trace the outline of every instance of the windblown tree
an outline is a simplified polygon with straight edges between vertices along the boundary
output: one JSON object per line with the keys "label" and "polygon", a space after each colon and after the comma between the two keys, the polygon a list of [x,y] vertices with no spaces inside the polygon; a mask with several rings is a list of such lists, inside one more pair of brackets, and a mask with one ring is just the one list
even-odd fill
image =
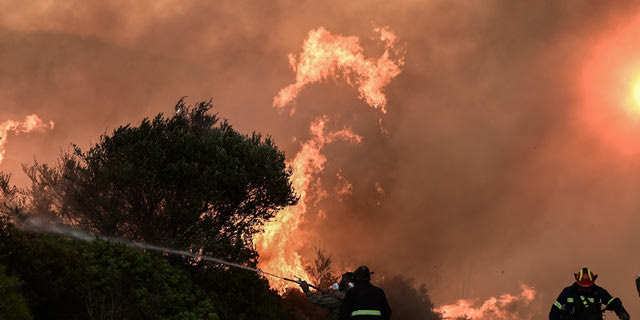
{"label": "windblown tree", "polygon": [[272,140],[255,133],[250,136],[235,131],[229,123],[210,113],[211,102],[201,102],[192,107],[185,105],[182,98],[175,107],[176,113],[170,118],[159,113],[154,119],[145,118],[138,126],[125,125],[118,128],[110,135],[104,134],[97,143],[85,151],[74,145],[73,152],[63,153],[56,166],[51,167],[37,163],[24,169],[32,180],[32,186],[27,192],[29,211],[48,214],[68,224],[85,228],[104,235],[114,236],[213,255],[240,262],[254,262],[256,255],[251,246],[251,236],[277,211],[298,201],[290,183],[291,170],[286,166],[284,153],[279,151]]}

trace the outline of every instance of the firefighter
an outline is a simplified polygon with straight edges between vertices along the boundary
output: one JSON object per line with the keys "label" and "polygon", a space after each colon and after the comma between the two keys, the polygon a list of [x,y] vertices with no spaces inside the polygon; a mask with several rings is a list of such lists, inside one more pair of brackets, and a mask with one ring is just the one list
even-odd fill
{"label": "firefighter", "polygon": [[355,287],[350,290],[347,293],[340,309],[339,320],[357,319],[357,320],[380,319],[386,320],[390,319],[391,314],[391,310],[389,306],[383,290],[370,284],[370,275],[372,274],[366,266],[360,266],[354,272]]}
{"label": "firefighter", "polygon": [[313,304],[330,310],[326,318],[328,320],[338,320],[340,307],[347,291],[354,286],[353,279],[353,272],[347,272],[342,275],[339,283],[335,283],[332,287],[334,291],[333,293],[323,292],[321,296],[310,291],[308,282],[303,281],[299,282],[301,288]]}
{"label": "firefighter", "polygon": [[[621,320],[629,320],[630,316],[624,308],[620,299],[612,297],[605,289],[594,284],[597,277],[595,273],[588,268],[582,268],[576,273],[574,273],[575,281],[571,286],[564,288],[550,309],[549,320],[602,320],[604,310],[609,310],[614,311]],[[601,308],[604,304],[604,309]]]}

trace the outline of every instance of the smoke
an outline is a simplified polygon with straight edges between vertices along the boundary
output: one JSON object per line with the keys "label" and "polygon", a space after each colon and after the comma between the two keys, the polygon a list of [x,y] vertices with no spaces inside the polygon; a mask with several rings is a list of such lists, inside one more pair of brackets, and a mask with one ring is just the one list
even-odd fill
{"label": "smoke", "polygon": [[[71,142],[84,146],[106,131],[160,112],[170,112],[178,98],[187,95],[190,102],[213,98],[218,113],[242,132],[259,131],[271,135],[291,160],[313,136],[308,125],[326,114],[338,127],[347,126],[363,139],[360,144],[334,143],[323,145],[324,168],[317,174],[326,196],[309,200],[305,220],[297,227],[302,239],[300,255],[309,259],[313,247],[327,248],[341,268],[351,269],[364,263],[377,273],[399,272],[427,285],[435,305],[452,305],[459,299],[487,299],[520,290],[519,282],[535,287],[538,293],[523,317],[544,317],[560,290],[571,283],[574,270],[587,265],[600,274],[598,283],[623,302],[632,315],[637,310],[632,282],[640,261],[634,254],[640,205],[637,154],[620,154],[617,147],[602,138],[602,131],[584,123],[582,76],[595,48],[611,36],[638,21],[638,2],[548,1],[357,1],[219,1],[89,2],[76,0],[64,2],[0,0],[0,122],[24,117],[23,109],[56,123],[56,129],[43,134],[11,136],[1,168],[24,186],[28,179],[20,173],[22,163],[55,161],[55,156]],[[274,96],[297,80],[304,51],[300,49],[310,31],[323,27],[332,37],[359,37],[363,60],[381,59],[386,49],[380,33],[370,40],[372,23],[388,27],[406,47],[401,73],[379,89],[386,97],[385,113],[371,107],[357,89],[366,78],[350,70],[351,82],[326,78],[307,83],[295,100],[295,115],[283,115],[272,107]],[[610,77],[589,82],[591,92],[609,91]],[[292,75],[288,54],[296,53],[296,75]],[[619,123],[604,122],[603,130],[617,130]],[[345,180],[349,183],[349,193],[336,194]],[[625,139],[625,143],[635,145],[635,139]],[[597,103],[588,109],[605,107]]]}

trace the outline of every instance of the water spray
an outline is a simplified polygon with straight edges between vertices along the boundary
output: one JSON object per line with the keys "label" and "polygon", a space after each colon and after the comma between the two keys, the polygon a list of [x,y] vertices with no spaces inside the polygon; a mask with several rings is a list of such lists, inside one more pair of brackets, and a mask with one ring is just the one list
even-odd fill
{"label": "water spray", "polygon": [[[194,254],[188,251],[180,250],[158,246],[141,242],[133,242],[118,238],[91,234],[86,232],[73,229],[63,225],[52,224],[42,219],[36,218],[27,218],[24,222],[17,224],[19,228],[27,232],[44,233],[62,235],[79,240],[90,242],[97,240],[101,240],[109,242],[120,243],[135,248],[194,258],[217,263],[250,271],[263,275],[277,278],[282,280],[299,284],[304,282],[299,276],[293,279],[267,272],[262,270],[231,262],[210,256]],[[320,291],[318,287],[309,284],[308,286]]]}

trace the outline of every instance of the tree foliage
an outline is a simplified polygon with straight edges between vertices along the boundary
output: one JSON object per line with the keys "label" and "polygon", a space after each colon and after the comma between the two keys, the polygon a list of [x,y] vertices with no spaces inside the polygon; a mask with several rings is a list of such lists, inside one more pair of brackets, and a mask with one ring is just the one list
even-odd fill
{"label": "tree foliage", "polygon": [[0,266],[0,319],[9,320],[28,320],[33,319],[28,307],[27,301],[22,294],[20,289],[22,284],[18,277],[13,276],[9,276],[6,274],[4,266]]}
{"label": "tree foliage", "polygon": [[295,315],[298,319],[311,320],[325,320],[328,313],[328,309],[317,306],[311,303],[308,296],[300,290],[296,288],[291,288],[286,291],[283,296],[283,302],[287,309],[291,310]]}
{"label": "tree foliage", "polygon": [[340,276],[335,276],[332,263],[332,255],[325,250],[318,248],[316,250],[316,257],[312,265],[305,266],[305,270],[310,277],[311,277],[310,281],[318,287],[323,288],[327,288],[333,284],[334,282],[338,282],[340,280]]}
{"label": "tree foliage", "polygon": [[34,215],[95,233],[185,250],[250,265],[256,263],[257,255],[251,244],[252,235],[277,211],[297,202],[290,183],[290,170],[285,164],[285,157],[268,136],[240,134],[227,122],[210,113],[212,106],[210,101],[187,106],[180,99],[171,118],[160,114],[137,125],[125,125],[102,137],[86,151],[75,145],[71,152],[63,152],[54,165],[37,163],[23,168],[31,180],[31,187],[19,189],[9,183],[9,175],[0,172],[0,264],[6,265],[8,274],[23,281],[23,292],[35,319],[280,319],[299,319],[286,309],[280,296],[269,288],[267,282],[256,273],[207,265],[196,259],[177,264],[171,256],[140,252],[122,244],[95,240],[88,243],[59,237],[26,233],[15,228],[8,220],[18,221]]}
{"label": "tree foliage", "polygon": [[85,242],[50,236],[27,234],[20,231],[5,222],[0,231],[0,263],[7,265],[7,271],[20,277],[24,283],[23,290],[35,319],[218,319],[213,302],[205,297],[203,292],[192,283],[188,273],[176,266],[172,266],[160,256],[142,253],[122,244],[116,244],[103,241]]}
{"label": "tree foliage", "polygon": [[272,319],[293,320],[298,318],[295,314],[287,309],[278,293],[270,289],[266,279],[257,277],[255,273],[246,270],[230,268],[226,270],[222,269],[216,269],[200,270],[192,275],[193,282],[204,292],[206,297],[213,301],[216,309],[221,319],[263,320]]}
{"label": "tree foliage", "polygon": [[378,285],[384,289],[389,303],[392,309],[392,314],[394,318],[401,319],[441,320],[441,315],[433,310],[433,304],[430,299],[425,285],[423,284],[417,287],[414,285],[414,281],[399,275],[383,279]]}
{"label": "tree foliage", "polygon": [[256,254],[251,248],[251,235],[258,231],[263,222],[273,216],[275,212],[296,202],[289,179],[292,172],[286,167],[284,154],[276,148],[272,140],[255,133],[249,136],[238,133],[230,124],[209,113],[212,102],[202,102],[193,107],[186,106],[181,99],[175,107],[176,112],[171,118],[160,114],[152,119],[145,118],[138,126],[127,125],[119,127],[110,135],[103,135],[99,142],[86,151],[74,145],[74,152],[62,154],[56,167],[51,167],[37,163],[25,169],[32,181],[32,186],[28,192],[32,211],[51,215],[68,224],[84,227],[104,235],[116,236],[176,248],[242,262],[255,262]]}

